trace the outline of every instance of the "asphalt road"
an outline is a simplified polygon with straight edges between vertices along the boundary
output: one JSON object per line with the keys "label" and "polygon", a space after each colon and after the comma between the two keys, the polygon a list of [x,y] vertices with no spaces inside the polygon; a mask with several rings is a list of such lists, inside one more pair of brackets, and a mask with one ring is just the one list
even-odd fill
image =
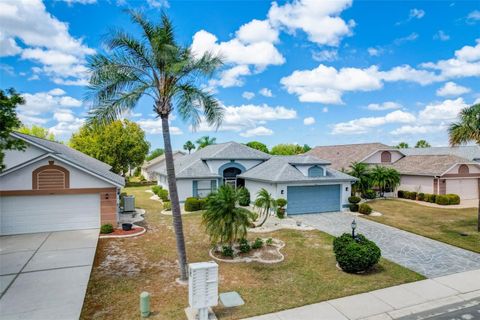
{"label": "asphalt road", "polygon": [[480,298],[472,300],[435,309],[425,312],[400,318],[399,320],[425,320],[429,319],[442,320],[480,320]]}

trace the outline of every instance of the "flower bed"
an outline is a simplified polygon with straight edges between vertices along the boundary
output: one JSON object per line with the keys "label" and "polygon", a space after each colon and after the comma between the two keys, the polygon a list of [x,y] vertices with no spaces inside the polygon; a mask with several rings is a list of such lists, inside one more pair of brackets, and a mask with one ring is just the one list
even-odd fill
{"label": "flower bed", "polygon": [[233,257],[227,257],[222,254],[221,248],[212,248],[209,253],[210,257],[218,261],[225,262],[234,263],[247,262],[258,262],[266,264],[270,264],[282,262],[284,260],[284,256],[280,251],[285,245],[285,243],[279,239],[265,238],[261,240],[266,244],[261,247],[256,249],[252,248],[249,252],[243,253],[241,252],[240,245],[235,245],[232,247],[233,251]]}

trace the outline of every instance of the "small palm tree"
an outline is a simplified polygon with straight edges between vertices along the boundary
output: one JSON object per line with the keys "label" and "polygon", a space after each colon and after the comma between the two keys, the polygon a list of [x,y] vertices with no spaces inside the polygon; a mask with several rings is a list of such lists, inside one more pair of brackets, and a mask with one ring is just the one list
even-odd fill
{"label": "small palm tree", "polygon": [[191,152],[191,150],[195,149],[195,145],[190,140],[188,141],[184,144],[183,149],[188,151],[189,155]]}
{"label": "small palm tree", "polygon": [[416,142],[415,148],[428,148],[432,146],[425,140],[423,139],[418,141],[417,140],[417,144]]}
{"label": "small palm tree", "polygon": [[108,50],[106,54],[95,54],[88,63],[91,74],[89,85],[89,96],[93,104],[90,120],[102,123],[113,121],[135,107],[141,98],[151,98],[153,102],[153,111],[161,120],[167,172],[177,250],[181,280],[187,280],[187,260],[181,215],[177,189],[173,156],[170,137],[169,118],[175,110],[183,120],[190,120],[194,128],[200,123],[202,113],[208,124],[219,127],[223,117],[223,109],[213,95],[205,90],[199,85],[200,81],[209,77],[217,70],[222,63],[221,59],[207,52],[200,57],[194,56],[189,48],[180,45],[176,42],[172,24],[166,15],[162,14],[160,23],[156,24],[149,21],[138,12],[130,11],[131,20],[141,28],[142,38],[135,37],[123,31],[113,31],[104,44]]}
{"label": "small palm tree", "polygon": [[202,216],[202,222],[213,244],[227,244],[231,246],[234,242],[246,237],[248,228],[251,222],[250,218],[251,212],[244,208],[238,207],[239,195],[238,191],[229,185],[224,185],[219,187],[217,191],[209,195],[206,201],[206,210]]}
{"label": "small palm tree", "polygon": [[216,138],[214,137],[204,136],[200,138],[196,141],[198,147],[196,148],[201,149],[207,146],[212,145],[216,143]]}
{"label": "small palm tree", "polygon": [[277,208],[277,202],[272,196],[266,189],[263,188],[258,191],[257,196],[255,202],[255,207],[257,207],[261,209],[261,216],[263,216],[263,218],[262,222],[258,225],[255,227],[261,227],[267,220],[269,216],[272,212],[276,212]]}
{"label": "small palm tree", "polygon": [[386,168],[385,173],[385,189],[390,189],[388,190],[394,191],[400,184],[400,174],[396,169],[392,168]]}
{"label": "small palm tree", "polygon": [[372,169],[371,174],[371,181],[373,185],[379,188],[380,192],[380,196],[384,197],[384,191],[387,186],[388,182],[388,177],[387,168],[377,165]]}
{"label": "small palm tree", "polygon": [[[460,122],[452,123],[449,128],[449,137],[450,145],[454,146],[471,142],[478,144],[480,144],[480,104],[476,104],[464,109],[460,113]],[[477,231],[480,232],[480,187],[478,191],[479,192],[478,199],[479,197],[478,210]]]}
{"label": "small palm tree", "polygon": [[350,170],[347,173],[359,179],[359,181],[355,182],[352,187],[352,194],[355,195],[357,191],[364,194],[366,190],[370,189],[370,169],[368,165],[364,163],[360,162],[354,162],[349,166]]}

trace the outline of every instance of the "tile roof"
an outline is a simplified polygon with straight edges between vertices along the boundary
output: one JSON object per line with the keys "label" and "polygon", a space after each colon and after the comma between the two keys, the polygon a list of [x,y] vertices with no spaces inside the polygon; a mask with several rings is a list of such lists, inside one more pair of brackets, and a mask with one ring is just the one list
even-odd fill
{"label": "tile roof", "polygon": [[460,157],[452,155],[414,155],[404,157],[392,164],[384,165],[385,166],[394,168],[402,174],[410,175],[440,176],[457,163],[470,163],[470,160]]}
{"label": "tile roof", "polygon": [[125,183],[125,178],[110,171],[111,166],[105,163],[67,146],[61,143],[56,142],[21,133],[15,131],[12,135],[28,142],[41,146],[57,156],[73,163],[87,170],[97,174],[115,183],[123,186]]}
{"label": "tile roof", "polygon": [[465,158],[471,161],[480,161],[480,146],[476,145],[474,146],[469,146],[447,147],[440,147],[418,148],[413,148],[401,149],[402,153],[409,155],[454,155],[460,157]]}

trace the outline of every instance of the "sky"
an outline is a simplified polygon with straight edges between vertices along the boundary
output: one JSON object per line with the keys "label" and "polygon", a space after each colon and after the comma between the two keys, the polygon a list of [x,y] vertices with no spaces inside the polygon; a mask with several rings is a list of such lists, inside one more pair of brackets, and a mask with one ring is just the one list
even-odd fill
{"label": "sky", "polygon": [[[112,29],[121,29],[140,37],[139,29],[131,23],[125,9],[139,9],[151,20],[158,21],[162,10],[172,19],[178,43],[189,46],[198,57],[207,51],[222,55],[225,65],[210,79],[201,84],[213,92],[225,109],[224,123],[217,131],[203,123],[194,131],[174,113],[170,123],[173,147],[179,150],[188,139],[194,141],[204,135],[215,136],[218,142],[231,141],[243,142],[260,141],[270,147],[279,143],[307,144],[311,146],[369,142],[381,142],[392,145],[404,140],[413,146],[418,139],[426,139],[432,146],[448,145],[447,127],[457,119],[460,110],[480,101],[480,1],[360,1],[340,0],[330,1],[308,0],[273,1],[75,0],[2,0],[0,4],[0,89],[13,87],[24,95],[26,104],[18,108],[19,117],[25,125],[37,124],[47,128],[65,142],[84,123],[90,105],[85,99],[89,76],[87,61],[93,54],[105,53],[104,38]],[[126,118],[136,122],[145,130],[152,149],[163,146],[160,121],[152,113],[152,100],[144,97]]]}

